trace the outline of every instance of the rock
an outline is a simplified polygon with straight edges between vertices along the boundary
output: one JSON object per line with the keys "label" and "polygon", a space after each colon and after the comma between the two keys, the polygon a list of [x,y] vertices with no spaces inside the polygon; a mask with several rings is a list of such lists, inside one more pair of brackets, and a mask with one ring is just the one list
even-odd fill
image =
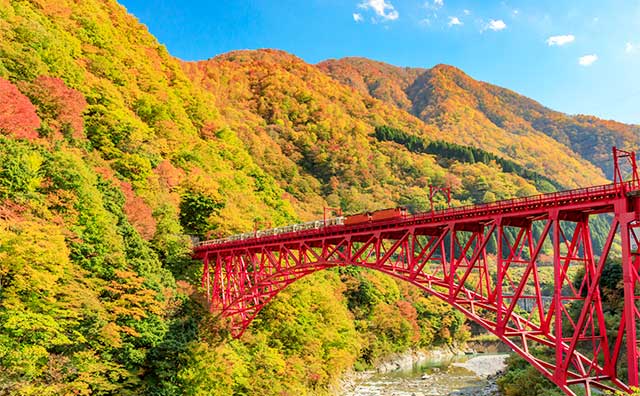
{"label": "rock", "polygon": [[464,362],[459,362],[453,363],[453,366],[460,367],[470,370],[480,377],[486,377],[493,375],[502,370],[506,367],[505,363],[506,355],[488,355],[484,356],[478,356],[470,359]]}

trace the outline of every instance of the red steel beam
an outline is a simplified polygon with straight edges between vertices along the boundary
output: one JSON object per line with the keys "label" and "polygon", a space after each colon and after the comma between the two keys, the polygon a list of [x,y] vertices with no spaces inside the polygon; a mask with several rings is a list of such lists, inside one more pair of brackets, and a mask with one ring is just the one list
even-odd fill
{"label": "red steel beam", "polygon": [[[194,248],[194,256],[203,260],[203,285],[210,302],[210,309],[226,320],[233,336],[240,337],[262,308],[283,289],[293,282],[316,271],[338,266],[353,265],[377,270],[408,282],[447,302],[503,341],[567,394],[575,395],[579,386],[589,395],[594,388],[629,391],[631,386],[638,386],[638,358],[636,326],[640,323],[637,292],[640,288],[640,256],[638,249],[640,234],[640,195],[632,182],[620,182],[615,184],[473,206],[419,214],[405,218],[347,226],[329,226],[318,229],[222,243],[203,244]],[[599,286],[605,262],[611,255],[611,246],[617,237],[621,240],[625,306],[615,339],[607,335]],[[608,213],[612,219],[604,247],[598,258],[593,251],[589,223],[591,216]],[[543,265],[541,250],[551,244],[553,252],[553,294],[544,296],[538,272]],[[575,287],[569,274],[572,268],[583,268],[583,278]],[[495,255],[488,254],[487,245],[491,239],[496,240],[498,249]],[[624,379],[619,376],[618,368],[623,360],[629,369]],[[550,355],[534,355],[533,346],[549,351]],[[574,303],[575,313],[566,307]]]}

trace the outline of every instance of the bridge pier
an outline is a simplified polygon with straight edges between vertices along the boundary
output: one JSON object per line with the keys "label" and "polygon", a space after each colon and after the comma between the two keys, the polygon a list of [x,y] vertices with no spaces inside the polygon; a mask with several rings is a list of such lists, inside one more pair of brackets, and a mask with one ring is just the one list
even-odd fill
{"label": "bridge pier", "polygon": [[[638,310],[638,300],[640,296],[638,292],[639,282],[640,258],[638,250],[640,235],[638,231],[639,220],[638,211],[638,198],[633,198],[634,207],[629,207],[629,202],[621,202],[616,213],[621,229],[622,265],[623,273],[624,307],[623,319],[625,324],[626,340],[627,368],[628,374],[627,385],[634,387],[639,387],[638,361],[639,357],[638,351],[637,326],[640,322],[640,314]],[[616,353],[620,353],[620,346],[616,344]]]}

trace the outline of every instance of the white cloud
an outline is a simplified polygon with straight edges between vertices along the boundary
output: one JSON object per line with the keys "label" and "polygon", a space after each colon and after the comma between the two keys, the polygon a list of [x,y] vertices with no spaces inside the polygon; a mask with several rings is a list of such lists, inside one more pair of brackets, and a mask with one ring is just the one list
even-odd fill
{"label": "white cloud", "polygon": [[549,37],[546,41],[549,46],[562,46],[566,44],[568,44],[574,41],[575,41],[575,36],[570,34],[568,35],[561,35],[553,36]]}
{"label": "white cloud", "polygon": [[638,52],[640,49],[640,44],[634,44],[630,42],[627,42],[625,45],[625,52],[628,54],[632,54]]}
{"label": "white cloud", "polygon": [[428,10],[435,11],[437,11],[443,7],[444,7],[444,0],[428,0],[423,3],[423,7]]}
{"label": "white cloud", "polygon": [[361,3],[357,6],[363,9],[373,9],[376,14],[384,20],[395,20],[399,18],[399,13],[391,3],[384,0],[366,0]]}
{"label": "white cloud", "polygon": [[467,16],[471,14],[471,11],[467,9],[464,9],[463,11],[464,15],[468,15]]}
{"label": "white cloud", "polygon": [[353,13],[353,18],[355,22],[359,22],[363,21],[363,18],[361,14],[357,13]]}
{"label": "white cloud", "polygon": [[463,24],[459,19],[458,17],[449,17],[449,19],[448,26],[461,25]]}
{"label": "white cloud", "polygon": [[598,56],[595,54],[589,54],[591,55],[586,55],[579,58],[578,61],[579,65],[584,66],[586,67],[591,65],[598,60]]}
{"label": "white cloud", "polygon": [[495,31],[499,31],[505,29],[507,26],[503,20],[495,20],[491,19],[487,25],[485,26],[484,30],[489,29]]}

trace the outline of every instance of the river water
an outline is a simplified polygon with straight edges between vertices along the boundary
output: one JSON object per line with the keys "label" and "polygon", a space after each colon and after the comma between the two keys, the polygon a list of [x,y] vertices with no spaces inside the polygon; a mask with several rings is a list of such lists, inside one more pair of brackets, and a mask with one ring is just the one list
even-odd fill
{"label": "river water", "polygon": [[428,358],[414,365],[409,369],[398,370],[392,372],[372,374],[360,382],[355,383],[343,396],[436,396],[459,395],[497,395],[495,384],[486,378],[504,369],[504,360],[507,355],[488,355],[484,355]]}

